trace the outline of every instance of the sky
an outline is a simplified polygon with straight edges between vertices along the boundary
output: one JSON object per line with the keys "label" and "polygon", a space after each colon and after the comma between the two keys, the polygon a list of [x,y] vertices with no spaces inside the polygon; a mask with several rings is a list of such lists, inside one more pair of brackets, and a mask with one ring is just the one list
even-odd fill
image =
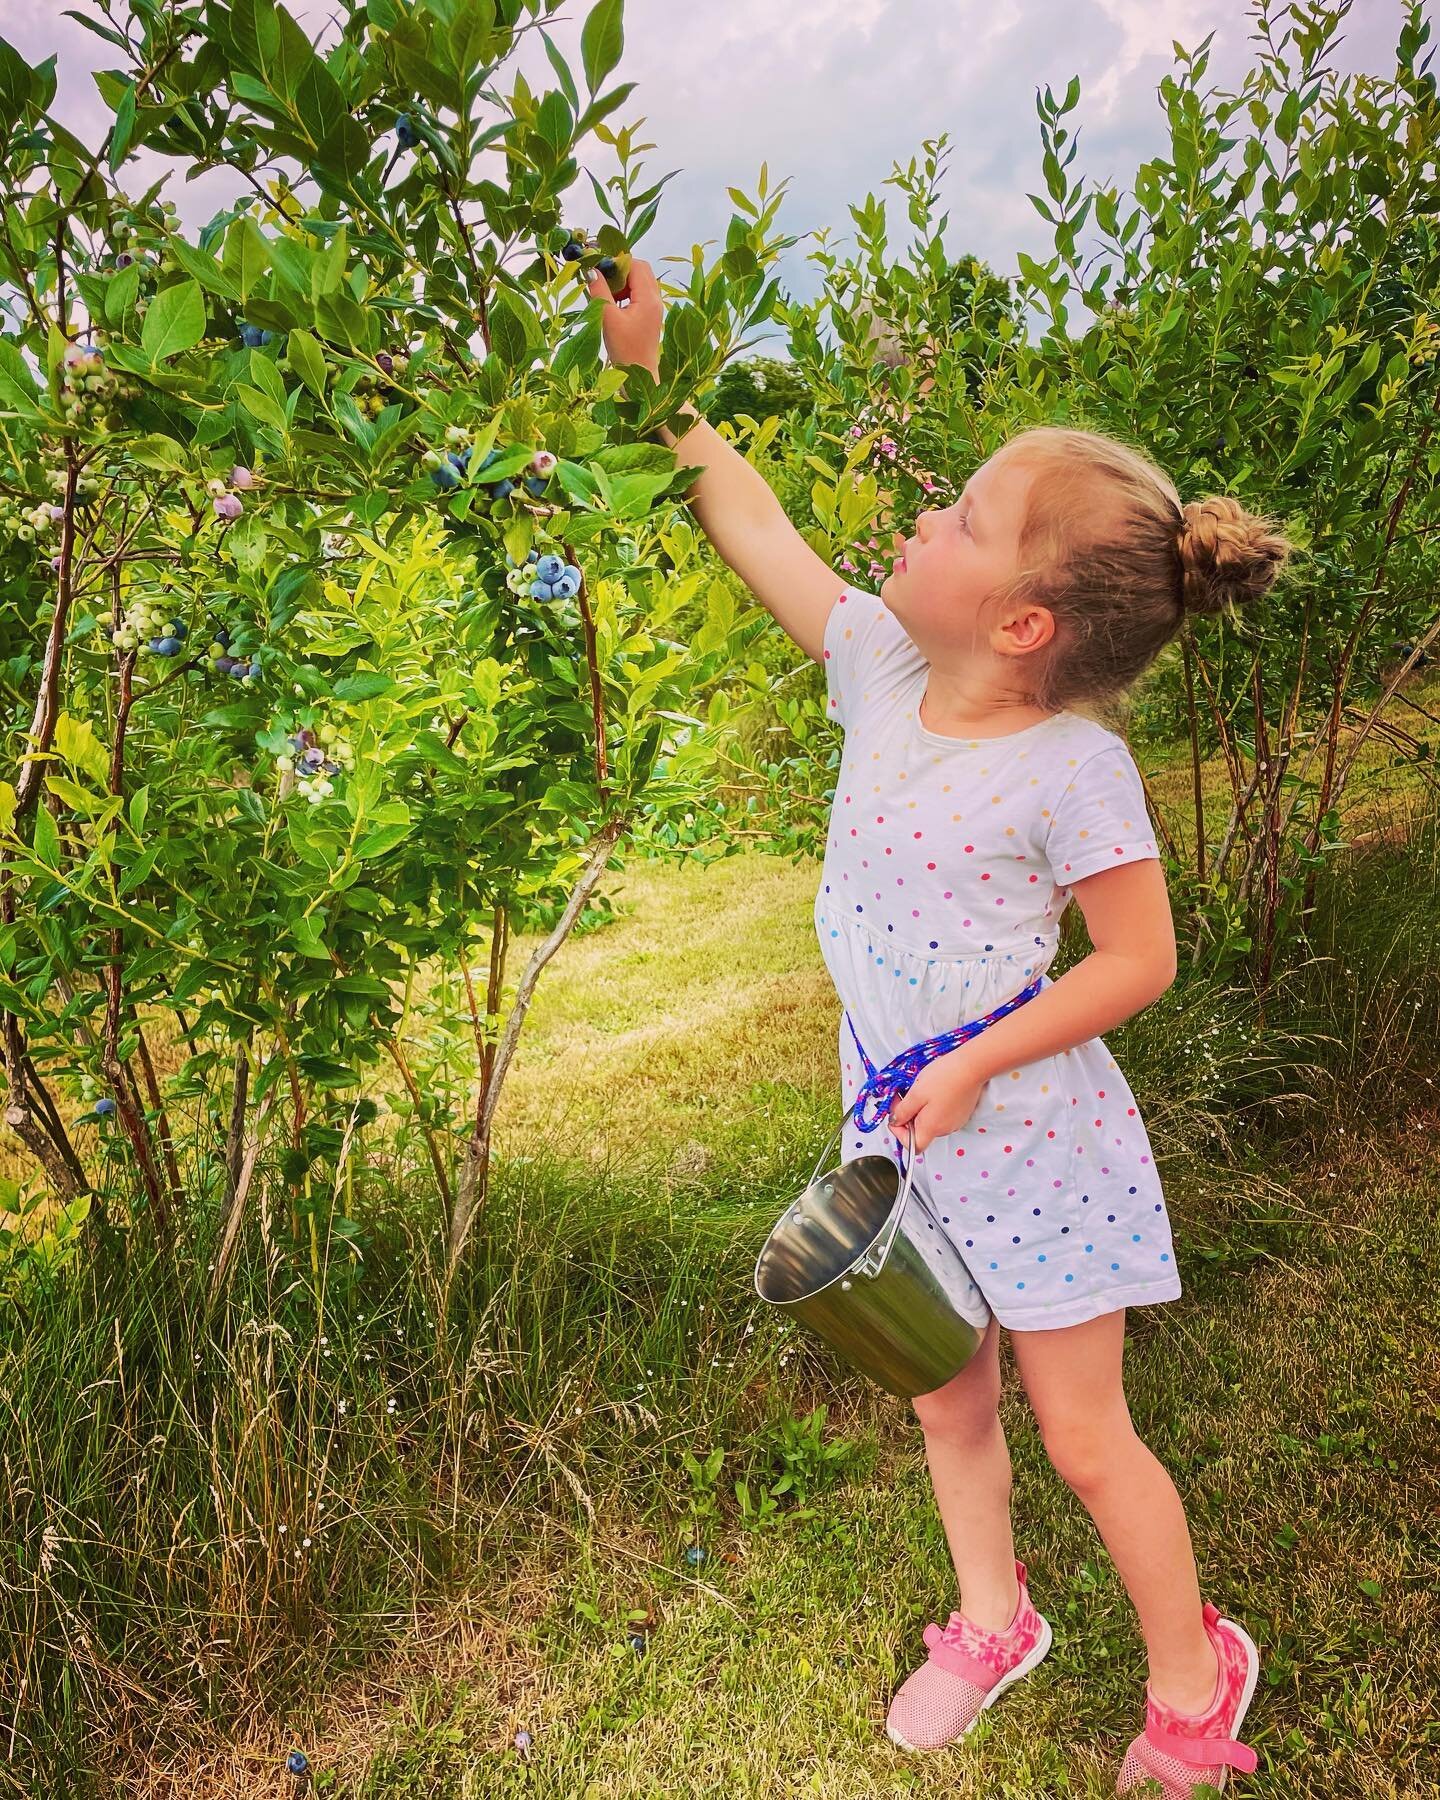
{"label": "sky", "polygon": [[[1053,252],[1053,236],[1026,196],[1044,193],[1036,93],[1047,84],[1060,97],[1073,74],[1081,78],[1078,153],[1069,170],[1127,189],[1138,166],[1169,143],[1157,84],[1175,65],[1172,39],[1193,50],[1213,31],[1206,83],[1231,90],[1254,62],[1254,12],[1238,0],[890,0],[625,0],[625,57],[612,78],[638,84],[611,124],[644,119],[645,170],[652,181],[673,169],[655,226],[638,251],[660,266],[700,241],[722,245],[732,206],[725,189],[733,185],[752,195],[763,162],[772,188],[791,177],[777,223],[797,237],[828,225],[834,242],[854,239],[848,205],[871,193],[890,199],[892,245],[903,246],[909,235],[902,195],[883,185],[894,163],[921,159],[923,141],[948,131],[952,143],[941,208],[951,216],[944,243],[953,256],[977,254],[1002,275],[1015,274],[1017,250],[1041,259]],[[58,114],[87,142],[98,143],[109,119],[90,75],[117,55],[47,0],[0,0],[0,31],[31,61],[58,54]],[[1333,61],[1339,70],[1391,74],[1403,8],[1398,0],[1355,0]],[[188,223],[198,226],[230,199],[236,178],[217,171],[188,187],[178,178],[167,191]],[[802,241],[784,255],[781,274],[797,297],[811,299],[821,285]],[[586,0],[574,0],[551,28],[575,69]],[[537,88],[555,85],[539,45],[518,62]],[[601,223],[583,176],[573,211],[581,223]],[[598,143],[581,159],[602,178],[616,165]],[[328,9],[308,2],[291,8],[314,34]]]}

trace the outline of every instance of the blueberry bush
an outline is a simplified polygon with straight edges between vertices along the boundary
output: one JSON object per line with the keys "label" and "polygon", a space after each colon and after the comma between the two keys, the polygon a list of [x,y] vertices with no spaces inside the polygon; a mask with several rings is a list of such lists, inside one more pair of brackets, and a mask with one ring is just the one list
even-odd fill
{"label": "blueberry bush", "polygon": [[[494,1113],[537,980],[628,842],[687,851],[731,710],[723,693],[754,635],[678,510],[687,475],[654,436],[776,304],[774,211],[746,201],[713,263],[698,253],[667,315],[659,378],[603,364],[595,274],[623,298],[631,248],[652,228],[665,180],[646,181],[634,127],[617,123],[632,86],[612,80],[624,48],[621,0],[587,7],[573,69],[547,27],[561,0],[341,0],[317,43],[273,0],[111,6],[77,14],[112,55],[96,79],[112,118],[101,142],[84,144],[55,117],[56,61],[33,67],[0,41],[0,691],[8,766],[0,783],[0,980],[7,1121],[68,1224],[212,1246],[214,1289],[228,1278],[262,1168],[297,1231],[376,1108],[365,1089],[381,1064],[394,1076],[396,1123],[422,1140],[441,1196],[452,1271],[485,1196]],[[460,972],[474,1074],[464,1116],[445,1116],[405,1029],[434,967]],[[234,196],[197,231],[184,227],[167,190],[219,170]],[[546,932],[524,969],[512,967],[511,938],[521,928]],[[580,178],[585,144],[613,152],[614,175]],[[518,67],[526,40],[548,70],[540,89]]]}

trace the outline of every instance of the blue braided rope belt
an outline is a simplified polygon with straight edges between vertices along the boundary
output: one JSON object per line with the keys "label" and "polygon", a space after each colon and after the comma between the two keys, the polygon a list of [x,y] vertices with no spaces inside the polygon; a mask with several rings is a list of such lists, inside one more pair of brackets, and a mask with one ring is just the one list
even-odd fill
{"label": "blue braided rope belt", "polygon": [[[967,1042],[1035,997],[1042,989],[1043,977],[1037,977],[1032,983],[988,1014],[956,1029],[921,1041],[903,1051],[878,1071],[861,1044],[847,1009],[845,1016],[868,1075],[857,1096],[854,1109],[854,1121],[863,1132],[870,1132],[886,1120],[891,1105],[906,1093],[928,1063]],[[867,1104],[873,1108],[873,1117],[864,1117]]]}

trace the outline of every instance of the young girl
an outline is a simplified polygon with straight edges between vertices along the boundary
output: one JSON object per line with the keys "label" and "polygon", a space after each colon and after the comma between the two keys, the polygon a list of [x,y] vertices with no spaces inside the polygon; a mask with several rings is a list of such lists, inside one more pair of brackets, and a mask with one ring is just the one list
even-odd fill
{"label": "young girl", "polygon": [[[1182,1503],[1167,1473],[1134,1431],[1122,1383],[1125,1307],[1174,1300],[1181,1290],[1161,1187],[1135,1099],[1100,1036],[1162,994],[1177,973],[1172,919],[1142,785],[1123,740],[1073,708],[1122,694],[1179,628],[1186,613],[1253,599],[1270,587],[1291,545],[1229,498],[1182,504],[1171,481],[1142,455],[1099,433],[1047,428],[1022,432],[975,470],[956,505],[922,514],[876,595],[841,583],[792,526],[763,478],[690,408],[694,422],[674,443],[681,464],[703,467],[693,508],[718,552],[826,675],[828,711],[846,733],[815,916],[821,950],[844,1005],[839,1048],[847,1106],[860,1101],[843,1154],[865,1154],[887,1092],[878,1072],[913,1044],[1002,1011],[976,1037],[928,1062],[887,1110],[896,1148],[917,1156],[916,1178],[995,1314],[979,1350],[950,1383],[913,1400],[957,1576],[961,1607],[922,1634],[930,1654],[894,1694],[886,1729],[903,1749],[936,1749],[959,1739],[998,1696],[1041,1662],[1052,1641],[1011,1540],[1009,1456],[999,1420],[998,1328],[1004,1326],[1052,1464],[1088,1509],[1137,1609],[1150,1663],[1144,1723],[1119,1769],[1118,1794],[1152,1781],[1172,1800],[1257,1766],[1238,1734],[1258,1678],[1258,1650],[1245,1630],[1202,1600]],[[625,307],[595,278],[610,360],[656,370],[663,308],[653,269],[636,260]],[[1053,984],[1045,974],[1072,894],[1083,915],[1094,950]]]}

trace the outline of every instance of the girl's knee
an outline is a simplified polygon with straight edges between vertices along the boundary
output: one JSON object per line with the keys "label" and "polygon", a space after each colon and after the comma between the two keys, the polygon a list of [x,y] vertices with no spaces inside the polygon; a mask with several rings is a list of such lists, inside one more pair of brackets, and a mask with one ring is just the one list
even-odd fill
{"label": "girl's knee", "polygon": [[1047,1456],[1058,1475],[1081,1498],[1097,1491],[1113,1476],[1122,1457],[1119,1452],[1138,1441],[1128,1423],[1122,1428],[1097,1421],[1068,1421],[1061,1425],[1052,1425],[1042,1430],[1042,1438]]}

